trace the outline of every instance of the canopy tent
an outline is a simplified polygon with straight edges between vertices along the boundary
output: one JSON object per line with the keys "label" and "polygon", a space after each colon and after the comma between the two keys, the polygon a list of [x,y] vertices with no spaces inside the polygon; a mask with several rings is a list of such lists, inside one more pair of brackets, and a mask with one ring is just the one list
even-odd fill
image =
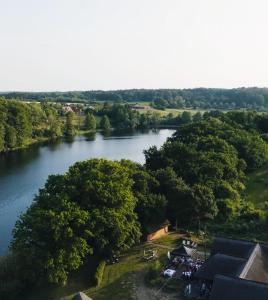
{"label": "canopy tent", "polygon": [[175,249],[169,253],[173,256],[189,257],[193,257],[193,256],[196,251],[196,249],[191,247],[188,247],[184,245],[181,245],[181,246],[176,249]]}

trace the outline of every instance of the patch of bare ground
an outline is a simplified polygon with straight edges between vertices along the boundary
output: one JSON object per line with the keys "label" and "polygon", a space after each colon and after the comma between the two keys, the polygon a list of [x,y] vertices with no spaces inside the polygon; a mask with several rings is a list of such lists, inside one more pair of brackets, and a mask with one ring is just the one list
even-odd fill
{"label": "patch of bare ground", "polygon": [[145,274],[143,273],[138,273],[140,274],[135,274],[134,295],[134,299],[139,300],[181,300],[177,293],[166,293],[161,290],[153,288],[146,286],[145,281]]}

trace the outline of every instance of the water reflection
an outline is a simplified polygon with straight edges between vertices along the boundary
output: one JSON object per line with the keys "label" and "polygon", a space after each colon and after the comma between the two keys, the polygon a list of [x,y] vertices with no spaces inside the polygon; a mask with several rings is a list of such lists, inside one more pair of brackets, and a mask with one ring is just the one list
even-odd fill
{"label": "water reflection", "polygon": [[96,138],[96,132],[89,132],[83,135],[85,136],[87,141],[94,141]]}
{"label": "water reflection", "polygon": [[[23,149],[18,151],[2,154],[0,156],[0,177],[5,176],[9,173],[16,170],[17,169],[21,170],[25,167],[24,166],[28,164],[28,162],[37,159],[40,154],[39,147],[35,145],[31,146],[31,151],[28,150],[30,149]],[[1,199],[0,197],[0,201],[1,203]]]}

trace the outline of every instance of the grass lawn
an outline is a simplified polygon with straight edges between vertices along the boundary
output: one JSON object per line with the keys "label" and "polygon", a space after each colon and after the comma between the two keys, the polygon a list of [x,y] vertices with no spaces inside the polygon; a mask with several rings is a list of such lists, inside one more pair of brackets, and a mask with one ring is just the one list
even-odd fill
{"label": "grass lawn", "polygon": [[[55,286],[48,286],[37,288],[25,297],[19,299],[30,300],[70,300],[78,291],[82,291],[95,300],[104,300],[108,299],[115,300],[121,300],[142,299],[146,300],[150,298],[143,296],[143,293],[154,293],[158,288],[153,290],[147,287],[145,283],[145,275],[152,261],[148,262],[143,259],[144,250],[153,249],[157,249],[157,253],[162,265],[166,264],[167,256],[167,251],[178,247],[183,239],[191,239],[197,242],[202,242],[193,234],[180,234],[175,232],[154,241],[141,244],[136,246],[122,254],[119,259],[119,263],[106,266],[103,276],[103,280],[98,288],[92,287],[91,283],[92,275],[89,270],[95,270],[95,267],[90,264],[84,266],[77,272],[73,274],[69,280],[67,285],[63,287]],[[174,292],[174,288],[172,286],[172,281],[167,286],[167,288]],[[176,284],[176,289],[181,289],[180,285]],[[201,246],[200,250],[203,251],[203,247]]]}
{"label": "grass lawn", "polygon": [[[171,249],[177,246],[181,239],[178,234],[172,234],[155,241],[156,245],[153,243],[145,243],[135,247],[123,254],[120,258],[120,262],[116,264],[106,266],[102,282],[99,288],[92,288],[84,289],[83,291],[95,300],[104,300],[108,299],[115,300],[120,299],[124,300],[131,299],[136,299],[135,295],[138,287],[143,279],[151,263],[144,260],[143,257],[143,251],[147,249],[157,249],[160,260],[165,261],[168,249],[164,247],[168,245]],[[63,299],[66,300],[71,299],[71,295]],[[160,245],[163,245],[163,249]]]}
{"label": "grass lawn", "polygon": [[261,205],[263,202],[268,201],[268,162],[266,165],[254,172],[249,175],[248,178],[246,186],[246,191],[245,191],[247,199],[254,202],[257,205]]}
{"label": "grass lawn", "polygon": [[210,111],[210,108],[209,110],[201,109],[165,109],[165,110],[167,113],[180,114],[185,111],[192,113],[190,114],[196,114],[194,113],[200,112],[202,114],[208,111]]}
{"label": "grass lawn", "polygon": [[176,109],[168,108],[164,110],[156,109],[153,108],[149,110],[144,109],[144,110],[141,109],[137,110],[141,113],[147,113],[148,111],[151,112],[156,112],[160,114],[161,116],[165,116],[171,113],[175,116],[179,115],[180,114],[185,111],[190,112],[192,114],[196,114],[194,113],[200,112],[202,114],[207,111],[211,111],[210,110],[198,109]]}
{"label": "grass lawn", "polygon": [[115,300],[122,299],[120,300],[136,299],[135,295],[139,285],[144,285],[144,276],[151,263],[144,260],[143,257],[143,253],[145,249],[157,249],[158,256],[162,262],[164,261],[168,250],[177,247],[183,237],[177,233],[172,233],[162,238],[157,240],[153,243],[144,243],[136,246],[122,254],[119,263],[111,265],[107,265],[105,269],[101,285],[97,288],[91,286],[90,281],[90,266],[86,266],[74,274],[72,276],[66,286],[62,287],[42,287],[31,292],[31,294],[22,299],[32,300],[36,299],[41,300],[70,300],[74,294],[79,291],[83,291],[95,300],[104,300],[108,299]]}

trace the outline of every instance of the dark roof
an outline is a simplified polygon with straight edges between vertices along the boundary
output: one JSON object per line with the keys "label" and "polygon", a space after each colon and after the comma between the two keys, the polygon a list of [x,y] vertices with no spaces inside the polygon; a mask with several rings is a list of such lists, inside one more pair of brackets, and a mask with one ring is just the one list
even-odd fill
{"label": "dark roof", "polygon": [[76,294],[71,300],[93,300],[87,296],[87,295],[82,292],[80,292]]}
{"label": "dark roof", "polygon": [[236,278],[232,278],[220,275],[216,275],[212,289],[210,300],[268,300],[268,285],[264,283],[260,283],[252,281]]}
{"label": "dark roof", "polygon": [[249,258],[256,244],[252,242],[240,240],[236,240],[219,237],[216,237],[214,241],[211,250],[211,255],[215,255],[215,254],[219,253],[231,256],[247,259]]}
{"label": "dark roof", "polygon": [[170,254],[174,256],[180,256],[191,257],[196,250],[195,248],[184,246],[186,245],[182,245],[178,248],[173,250]]}
{"label": "dark roof", "polygon": [[231,276],[236,277],[240,275],[247,261],[246,259],[229,256],[222,254],[215,254],[215,255],[209,258],[196,273],[195,276],[200,279],[206,280],[213,281],[215,275],[219,274],[222,275]]}

